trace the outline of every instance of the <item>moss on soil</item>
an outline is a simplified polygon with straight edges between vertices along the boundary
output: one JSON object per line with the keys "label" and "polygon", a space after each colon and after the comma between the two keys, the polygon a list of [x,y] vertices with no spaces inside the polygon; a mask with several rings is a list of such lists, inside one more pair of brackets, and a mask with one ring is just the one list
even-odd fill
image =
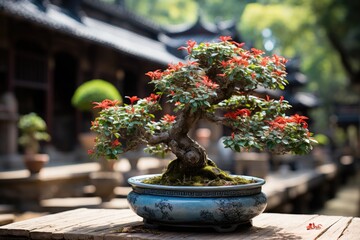
{"label": "moss on soil", "polygon": [[162,175],[150,178],[144,180],[143,183],[150,184],[162,185],[175,186],[215,186],[238,185],[252,183],[256,181],[247,179],[237,176],[232,176],[226,172],[218,168],[214,162],[208,159],[206,164],[203,168],[190,170],[185,168],[180,161],[176,160],[170,162],[166,171]]}

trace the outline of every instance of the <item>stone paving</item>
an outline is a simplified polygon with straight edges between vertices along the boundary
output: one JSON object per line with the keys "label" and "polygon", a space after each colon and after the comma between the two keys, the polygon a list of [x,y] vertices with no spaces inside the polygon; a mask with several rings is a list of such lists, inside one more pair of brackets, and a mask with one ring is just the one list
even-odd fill
{"label": "stone paving", "polygon": [[326,215],[345,216],[349,216],[360,217],[360,172],[356,173],[358,174],[350,177],[345,185],[340,186],[339,190],[336,195],[336,197],[327,201],[323,209],[317,212],[319,214]]}

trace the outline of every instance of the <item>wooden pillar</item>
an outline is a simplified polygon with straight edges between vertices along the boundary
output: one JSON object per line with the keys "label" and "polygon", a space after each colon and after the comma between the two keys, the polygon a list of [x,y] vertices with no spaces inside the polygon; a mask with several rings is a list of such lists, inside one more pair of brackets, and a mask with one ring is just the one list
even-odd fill
{"label": "wooden pillar", "polygon": [[[0,89],[6,91],[11,91],[10,86],[10,79],[13,78],[9,73],[10,73],[10,62],[12,62],[12,67],[14,62],[11,54],[13,52],[9,49],[12,49],[11,39],[9,39],[9,21],[6,16],[1,16],[0,14],[0,48],[1,50],[5,50],[0,54],[4,54],[4,61],[8,63],[7,64],[5,63],[6,70],[5,70],[7,74],[5,81],[5,85],[3,85]],[[6,57],[5,55],[6,52]]]}
{"label": "wooden pillar", "polygon": [[50,46],[50,49],[47,54],[47,62],[46,79],[47,79],[45,99],[45,105],[46,119],[48,130],[50,135],[52,135],[53,126],[54,106],[54,87],[53,89],[54,83],[54,69],[55,65],[53,53]]}
{"label": "wooden pillar", "polygon": [[[78,86],[80,85],[86,80],[84,75],[85,73],[88,69],[88,61],[86,57],[86,54],[83,50],[81,54],[79,57],[79,62],[77,72],[76,86]],[[81,124],[82,122],[82,115],[80,111],[78,110],[76,110],[76,117],[75,115],[76,121],[76,127],[75,125],[76,131],[76,135],[77,135],[82,132]],[[76,90],[75,88],[74,92]]]}
{"label": "wooden pillar", "polygon": [[9,43],[8,50],[8,66],[7,81],[8,89],[10,92],[14,92],[15,88],[14,85],[15,85],[14,81],[15,69],[15,50],[12,43]]}

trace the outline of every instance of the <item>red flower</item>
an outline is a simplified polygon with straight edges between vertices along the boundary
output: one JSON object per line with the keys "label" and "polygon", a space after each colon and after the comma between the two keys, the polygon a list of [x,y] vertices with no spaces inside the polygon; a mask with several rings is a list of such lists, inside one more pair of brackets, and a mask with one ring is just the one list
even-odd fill
{"label": "red flower", "polygon": [[111,145],[113,148],[117,146],[121,145],[121,144],[118,139],[115,139],[111,144]]}
{"label": "red flower", "polygon": [[239,116],[249,116],[251,115],[251,111],[249,109],[243,108],[245,109],[239,109],[233,112],[232,112],[227,113],[223,116],[227,118],[235,119]]}
{"label": "red flower", "polygon": [[243,108],[245,109],[240,109],[236,111],[237,114],[243,116],[250,116],[251,115],[251,111],[249,109]]}
{"label": "red flower", "polygon": [[277,66],[280,65],[282,62],[282,64],[286,64],[288,60],[281,56],[279,56],[275,54],[273,54],[273,58],[272,59],[276,66],[277,64]]}
{"label": "red flower", "polygon": [[251,77],[253,80],[256,76],[256,73],[254,72],[252,72]]}
{"label": "red flower", "polygon": [[269,95],[266,95],[266,101],[270,102],[269,101],[271,100]]}
{"label": "red flower", "polygon": [[292,121],[298,124],[302,124],[303,128],[308,128],[308,125],[306,121],[308,118],[309,117],[298,115],[299,114],[294,114],[296,115],[293,115],[290,117]]}
{"label": "red flower", "polygon": [[208,76],[202,76],[201,79],[202,77],[202,82],[204,85],[213,89],[215,89],[219,87],[219,85],[210,80]]}
{"label": "red flower", "polygon": [[160,96],[156,94],[151,93],[149,97],[146,98],[146,101],[149,102],[156,102],[157,100]]}
{"label": "red flower", "polygon": [[249,63],[246,59],[247,58],[238,57],[234,57],[227,62],[229,63],[237,63],[238,65],[242,65],[246,67],[247,65],[248,67]]}
{"label": "red flower", "polygon": [[265,53],[261,50],[255,48],[251,48],[251,50],[255,56],[261,55]]}
{"label": "red flower", "polygon": [[308,126],[307,122],[305,120],[309,119],[305,116],[303,116],[296,114],[289,117],[284,117],[280,116],[274,119],[273,121],[269,122],[269,124],[273,130],[275,128],[282,130],[285,128],[288,123],[292,123],[301,124],[303,128],[307,128]]}
{"label": "red flower", "polygon": [[171,123],[175,121],[176,117],[176,116],[171,115],[167,114],[163,116],[162,120],[168,123]]}
{"label": "red flower", "polygon": [[225,69],[227,67],[229,63],[225,61],[222,61],[221,64]]}
{"label": "red flower", "polygon": [[199,63],[195,61],[188,61],[188,65],[191,66],[195,66],[199,65]]}
{"label": "red flower", "polygon": [[282,124],[284,124],[290,121],[288,119],[287,117],[279,116],[275,118],[274,122]]}
{"label": "red flower", "polygon": [[279,103],[280,101],[280,105],[284,99],[284,96],[280,96]]}
{"label": "red flower", "polygon": [[192,48],[196,45],[196,41],[190,40],[188,40],[187,43],[188,46]]}
{"label": "red flower", "polygon": [[106,109],[106,108],[115,106],[119,104],[121,102],[118,100],[112,100],[106,99],[101,102],[94,102],[91,104],[97,105],[93,107],[94,109],[99,108]]}
{"label": "red flower", "polygon": [[309,223],[309,225],[307,225],[306,229],[307,227],[307,230],[317,229],[321,229],[322,227],[322,225],[320,224],[316,225],[315,223]]}
{"label": "red flower", "polygon": [[282,76],[286,74],[285,72],[277,69],[276,69],[271,73],[273,73],[278,76]]}
{"label": "red flower", "polygon": [[288,122],[286,118],[281,116],[278,117],[273,120],[274,121],[269,122],[270,128],[271,129],[278,129],[282,131],[283,131],[286,126],[287,122]]}
{"label": "red flower", "polygon": [[88,155],[91,155],[95,153],[93,149],[88,149],[87,152]]}
{"label": "red flower", "polygon": [[229,41],[233,39],[232,38],[231,36],[220,36],[219,39],[223,42]]}
{"label": "red flower", "polygon": [[234,41],[230,42],[238,47],[236,48],[241,48],[246,44],[244,43],[239,43]]}
{"label": "red flower", "polygon": [[186,47],[183,46],[178,48],[178,50],[188,50],[186,51],[190,54],[191,53],[193,48],[196,44],[196,42],[192,40],[188,40],[187,43],[188,46]]}
{"label": "red flower", "polygon": [[249,57],[251,56],[249,51],[244,51],[240,53],[241,57],[245,59],[251,58]]}
{"label": "red flower", "polygon": [[265,67],[268,63],[269,59],[269,57],[266,57],[262,58],[262,59],[260,64]]}
{"label": "red flower", "polygon": [[160,79],[163,75],[164,74],[160,71],[162,70],[157,69],[159,70],[154,71],[150,71],[145,74],[145,75],[149,76],[152,80],[156,80]]}
{"label": "red flower", "polygon": [[169,69],[171,71],[177,71],[181,69],[181,68],[185,66],[182,62],[177,63],[179,64],[169,64],[168,70]]}
{"label": "red flower", "polygon": [[91,121],[91,125],[94,126],[98,126],[99,124],[99,122],[97,121]]}
{"label": "red flower", "polygon": [[231,138],[234,139],[235,137],[235,133],[233,131],[231,134]]}
{"label": "red flower", "polygon": [[132,106],[136,101],[140,100],[138,99],[141,99],[136,96],[132,96],[132,97],[127,96],[124,98],[128,98],[130,101]]}
{"label": "red flower", "polygon": [[293,120],[297,123],[303,123],[306,119],[307,121],[308,117],[299,115],[297,114],[291,116]]}

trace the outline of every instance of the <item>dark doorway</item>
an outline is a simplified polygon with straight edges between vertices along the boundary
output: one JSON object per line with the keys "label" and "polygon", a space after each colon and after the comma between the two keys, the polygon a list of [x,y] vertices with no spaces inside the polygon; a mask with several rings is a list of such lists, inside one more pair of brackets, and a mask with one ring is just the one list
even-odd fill
{"label": "dark doorway", "polygon": [[[125,74],[125,76],[123,88],[121,93],[123,97],[128,96],[134,96],[138,94],[138,92],[137,75],[130,71],[126,71]],[[128,100],[123,100],[127,103]]]}
{"label": "dark doorway", "polygon": [[54,104],[53,117],[52,142],[57,149],[61,151],[69,151],[73,150],[77,142],[76,129],[76,114],[75,110],[71,104],[71,99],[75,90],[77,77],[78,61],[68,53],[61,52],[55,55],[55,61],[53,89],[53,94]]}

